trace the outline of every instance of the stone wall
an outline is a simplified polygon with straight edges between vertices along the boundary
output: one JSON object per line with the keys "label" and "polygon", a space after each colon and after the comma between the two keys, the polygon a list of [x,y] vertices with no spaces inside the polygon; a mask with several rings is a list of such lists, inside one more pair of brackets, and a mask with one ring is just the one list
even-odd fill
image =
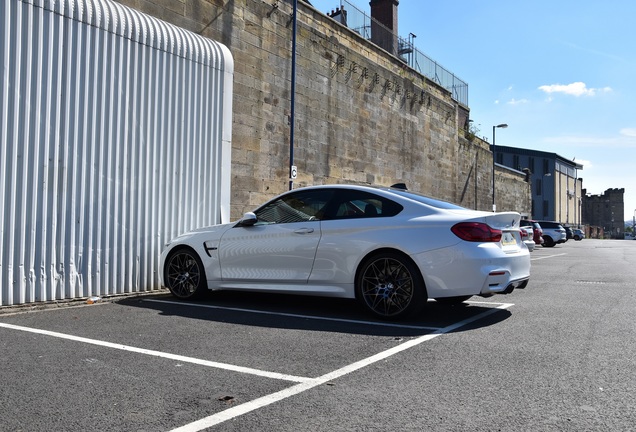
{"label": "stone wall", "polygon": [[[467,123],[468,110],[451,99],[449,92],[405,66],[403,62],[299,0],[298,5],[296,108],[294,157],[299,173],[294,186],[351,182],[385,185],[403,181],[412,190],[481,210],[491,210],[491,193],[492,157],[487,144],[477,139],[470,141],[464,137],[464,127]],[[122,3],[225,44],[233,54],[235,63],[231,213],[233,219],[271,197],[288,189],[289,158],[292,15],[291,2],[252,0],[118,0]],[[506,183],[504,195],[510,202],[497,210],[512,209],[518,210],[528,184],[506,175],[497,175]]]}

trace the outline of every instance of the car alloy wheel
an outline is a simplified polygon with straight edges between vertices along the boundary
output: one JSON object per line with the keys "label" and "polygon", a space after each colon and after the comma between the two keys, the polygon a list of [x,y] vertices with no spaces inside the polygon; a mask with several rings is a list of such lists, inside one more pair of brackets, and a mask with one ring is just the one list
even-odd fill
{"label": "car alloy wheel", "polygon": [[356,286],[356,295],[369,312],[383,319],[399,319],[419,311],[426,302],[424,285],[418,269],[409,259],[393,253],[384,253],[370,257],[363,263],[358,274]]}
{"label": "car alloy wheel", "polygon": [[205,291],[206,278],[201,260],[193,250],[183,248],[175,251],[167,257],[165,268],[165,282],[167,287],[171,292],[175,296],[182,299],[191,299],[200,297]]}

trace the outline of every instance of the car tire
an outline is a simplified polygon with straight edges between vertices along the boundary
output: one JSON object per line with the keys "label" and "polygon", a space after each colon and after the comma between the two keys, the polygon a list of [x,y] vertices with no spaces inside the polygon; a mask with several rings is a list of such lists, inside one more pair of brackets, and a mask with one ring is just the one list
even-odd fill
{"label": "car tire", "polygon": [[358,269],[355,285],[356,297],[366,310],[376,317],[385,320],[398,320],[420,312],[426,304],[427,296],[423,279],[417,266],[407,257],[397,253],[389,252],[383,252],[369,257],[362,262]]}
{"label": "car tire", "polygon": [[467,295],[465,296],[456,296],[452,297],[436,298],[436,302],[446,305],[455,305],[464,304],[462,303],[472,297],[471,295]]}
{"label": "car tire", "polygon": [[191,248],[180,248],[171,252],[167,257],[164,268],[164,277],[165,285],[175,297],[186,300],[191,300],[200,298],[207,292],[207,283],[205,275],[205,271],[201,260],[197,254]]}
{"label": "car tire", "polygon": [[575,241],[579,241],[581,240],[580,236],[576,235],[575,237],[574,235],[574,239]]}
{"label": "car tire", "polygon": [[555,246],[555,242],[553,240],[550,236],[544,236],[544,242],[543,246],[546,247],[553,247]]}

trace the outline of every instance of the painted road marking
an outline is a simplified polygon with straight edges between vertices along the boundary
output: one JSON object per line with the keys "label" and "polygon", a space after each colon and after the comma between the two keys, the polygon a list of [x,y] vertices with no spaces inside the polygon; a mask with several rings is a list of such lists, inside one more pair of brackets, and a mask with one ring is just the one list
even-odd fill
{"label": "painted road marking", "polygon": [[370,322],[260,311],[248,309],[232,308],[156,300],[144,300],[156,302],[258,313],[353,323],[422,329],[433,329],[433,332],[404,342],[394,347],[316,378],[301,377],[265,371],[178,355],[124,345],[49,331],[4,323],[0,323],[0,328],[4,328],[43,335],[152,356],[243,373],[269,378],[294,382],[299,384],[282,390],[230,408],[173,430],[173,432],[197,432],[258,409],[288,398],[344,376],[440,336],[453,331],[468,324],[482,319],[498,311],[507,309],[515,305],[508,303],[495,303],[472,301],[468,303],[498,305],[482,313],[442,328]]}
{"label": "painted road marking", "polygon": [[567,253],[562,253],[560,254],[550,255],[537,258],[531,258],[531,261],[541,260],[544,259],[557,257],[567,255]]}
{"label": "painted road marking", "polygon": [[432,333],[408,341],[389,349],[309,381],[304,382],[283,390],[256,399],[220,412],[194,422],[172,430],[171,432],[197,432],[258,409],[301,393],[351,373],[401,352],[431,340],[443,334],[453,331],[470,323],[484,318],[489,315],[512,306],[514,304],[503,304],[488,311],[440,329]]}
{"label": "painted road marking", "polygon": [[269,378],[294,382],[303,382],[312,381],[311,378],[296,376],[265,371],[223,363],[210,361],[179,355],[129,346],[103,341],[81,337],[55,332],[3,323],[0,323],[0,327],[43,335],[95,345],[115,349],[147,355],[194,364],[248,374]]}

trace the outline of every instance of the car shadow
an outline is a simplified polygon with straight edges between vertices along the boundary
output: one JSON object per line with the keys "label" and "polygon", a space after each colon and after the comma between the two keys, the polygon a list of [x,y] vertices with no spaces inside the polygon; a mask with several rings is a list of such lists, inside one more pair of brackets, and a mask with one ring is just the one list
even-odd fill
{"label": "car shadow", "polygon": [[399,321],[384,321],[372,317],[354,300],[306,296],[225,291],[211,293],[200,301],[182,301],[168,294],[162,294],[122,299],[115,302],[124,306],[156,311],[160,315],[235,324],[239,325],[310,331],[397,337],[419,336],[439,332],[461,332],[496,325],[512,315],[507,309],[495,309],[499,304],[487,305],[470,303],[462,303],[458,305],[446,305],[430,300],[420,315]]}

